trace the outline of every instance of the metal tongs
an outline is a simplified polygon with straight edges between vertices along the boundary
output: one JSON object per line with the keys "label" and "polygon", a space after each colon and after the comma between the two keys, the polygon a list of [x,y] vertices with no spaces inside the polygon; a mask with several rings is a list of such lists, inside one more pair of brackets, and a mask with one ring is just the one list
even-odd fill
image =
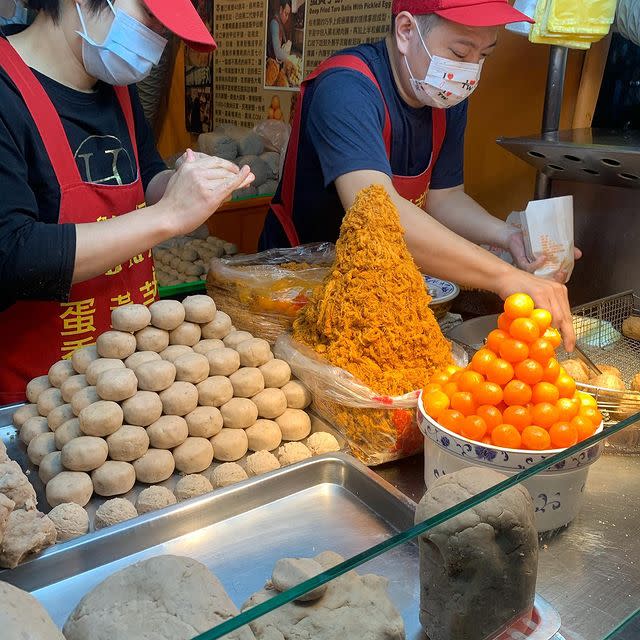
{"label": "metal tongs", "polygon": [[580,360],[586,364],[590,371],[592,373],[597,376],[602,374],[602,372],[586,353],[576,344],[574,348],[574,353],[578,356]]}

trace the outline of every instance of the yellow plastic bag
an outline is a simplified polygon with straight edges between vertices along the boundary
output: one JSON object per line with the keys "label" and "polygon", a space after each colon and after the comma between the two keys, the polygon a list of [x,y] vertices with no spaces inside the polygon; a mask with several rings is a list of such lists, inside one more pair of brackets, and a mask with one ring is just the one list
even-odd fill
{"label": "yellow plastic bag", "polygon": [[617,2],[616,0],[550,0],[546,27],[551,33],[561,33],[585,35],[595,35],[604,36],[608,34],[610,27],[614,20]]}
{"label": "yellow plastic bag", "polygon": [[533,43],[549,44],[584,50],[589,49],[592,43],[599,40],[604,36],[600,35],[575,33],[570,34],[562,33],[556,33],[548,29],[548,20],[551,8],[551,3],[559,0],[538,0],[534,17],[535,21],[529,35],[529,40]]}

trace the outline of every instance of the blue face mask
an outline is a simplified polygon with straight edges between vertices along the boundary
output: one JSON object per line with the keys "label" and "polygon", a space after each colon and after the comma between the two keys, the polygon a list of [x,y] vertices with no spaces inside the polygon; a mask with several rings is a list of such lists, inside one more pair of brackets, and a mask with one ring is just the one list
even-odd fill
{"label": "blue face mask", "polygon": [[13,16],[9,18],[4,18],[0,17],[0,26],[6,26],[15,24],[18,25],[24,24],[24,25],[28,24],[28,11],[22,0],[14,0],[15,7],[15,11]]}

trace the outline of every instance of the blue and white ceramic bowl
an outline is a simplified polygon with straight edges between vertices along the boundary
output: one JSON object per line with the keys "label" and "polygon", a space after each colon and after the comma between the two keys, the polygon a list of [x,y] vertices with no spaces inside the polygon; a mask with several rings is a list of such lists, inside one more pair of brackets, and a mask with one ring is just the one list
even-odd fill
{"label": "blue and white ceramic bowl", "polygon": [[429,276],[424,276],[424,280],[430,295],[432,298],[432,304],[441,304],[452,301],[454,299],[459,295],[460,289],[455,283],[439,279]]}

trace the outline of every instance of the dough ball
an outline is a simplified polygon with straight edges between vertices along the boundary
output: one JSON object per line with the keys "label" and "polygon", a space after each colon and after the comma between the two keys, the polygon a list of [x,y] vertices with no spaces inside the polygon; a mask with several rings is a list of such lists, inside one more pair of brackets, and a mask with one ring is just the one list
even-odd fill
{"label": "dough ball", "polygon": [[25,421],[20,429],[19,436],[20,439],[27,447],[31,441],[38,435],[47,433],[50,431],[47,418],[40,416],[34,416]]}
{"label": "dough ball", "polygon": [[95,386],[99,377],[103,372],[114,369],[124,369],[125,367],[124,363],[122,360],[110,358],[101,358],[90,363],[85,373],[87,383],[91,386]]}
{"label": "dough ball", "polygon": [[126,424],[146,427],[159,419],[162,414],[162,403],[158,394],[150,391],[138,391],[137,393],[123,402],[122,406],[124,417],[124,421]]}
{"label": "dough ball", "polygon": [[304,411],[297,409],[287,409],[284,414],[277,418],[276,421],[280,428],[282,433],[283,440],[288,441],[297,441],[302,440],[310,434],[311,426],[310,416]]}
{"label": "dough ball", "polygon": [[106,331],[98,337],[96,345],[98,354],[103,358],[124,359],[133,354],[136,350],[137,344],[136,339],[132,334],[121,331]]}
{"label": "dough ball", "polygon": [[258,368],[246,367],[240,369],[229,376],[234,392],[234,396],[240,398],[250,398],[261,392],[264,388],[264,380]]}
{"label": "dough ball", "polygon": [[49,432],[38,435],[31,440],[27,448],[27,454],[32,464],[39,466],[46,455],[57,450],[55,443],[55,437],[54,433]]}
{"label": "dough ball", "polygon": [[311,452],[306,445],[300,442],[288,442],[279,447],[277,455],[278,460],[281,466],[287,466],[311,458]]}
{"label": "dough ball", "polygon": [[123,412],[121,407],[116,403],[112,401],[103,401],[101,400],[90,405],[82,410],[79,415],[80,427],[84,434],[91,436],[104,437],[110,435],[120,429],[123,423]]}
{"label": "dough ball", "polygon": [[287,398],[282,390],[274,388],[268,388],[253,396],[252,400],[258,408],[259,416],[263,418],[272,419],[276,418],[283,414],[287,409]]}
{"label": "dough ball", "polygon": [[67,360],[61,360],[52,365],[49,370],[48,375],[49,381],[53,387],[60,388],[66,379],[76,374],[76,372],[71,361]]}
{"label": "dough ball", "polygon": [[209,364],[211,376],[229,376],[235,372],[240,368],[240,359],[239,355],[235,350],[228,348],[220,348],[212,351],[206,354]]}
{"label": "dough ball", "polygon": [[189,435],[193,437],[210,438],[216,435],[220,432],[223,426],[223,418],[218,408],[211,406],[199,406],[185,416],[189,431]]}
{"label": "dough ball", "polygon": [[281,388],[289,382],[291,378],[291,370],[289,365],[285,361],[278,359],[273,359],[259,367],[265,381],[265,388]]}
{"label": "dough ball", "polygon": [[61,504],[71,502],[83,507],[88,503],[93,493],[93,485],[90,476],[85,472],[63,471],[52,479],[46,486],[46,497],[47,501],[51,507],[55,507]]}
{"label": "dough ball", "polygon": [[109,451],[109,457],[113,460],[118,461],[131,462],[143,456],[147,451],[149,447],[149,437],[145,429],[141,426],[129,425],[123,425],[119,430],[106,438]]}
{"label": "dough ball", "polygon": [[[623,378],[621,371],[617,367],[610,365],[597,363],[599,364],[595,365],[599,368],[602,374],[609,374],[621,379]],[[564,363],[563,364],[564,367]]]}
{"label": "dough ball", "polygon": [[[286,558],[278,561],[274,567],[271,579],[273,585],[279,592],[283,592],[295,587],[323,572],[324,568],[315,560],[307,558]],[[328,585],[325,584],[305,594],[296,600],[296,602],[308,602],[316,600],[322,597],[327,591]]]}
{"label": "dough ball", "polygon": [[217,435],[210,439],[212,445],[214,450],[214,458],[222,462],[234,462],[242,458],[248,452],[248,438],[246,432],[241,429],[229,429],[223,428]]}
{"label": "dough ball", "polygon": [[113,498],[103,503],[96,511],[94,519],[94,529],[98,530],[121,523],[127,520],[137,517],[138,514],[133,504],[129,501],[123,498]]}
{"label": "dough ball", "polygon": [[27,384],[26,391],[26,397],[29,403],[36,404],[40,393],[52,386],[47,375],[43,375],[33,379]]}
{"label": "dough ball", "polygon": [[241,343],[248,340],[253,339],[253,335],[251,333],[244,331],[240,331],[233,329],[223,340],[226,347],[236,350]]}
{"label": "dough ball", "polygon": [[590,373],[588,367],[581,361],[577,359],[569,359],[561,362],[562,367],[565,369],[566,373],[570,376],[577,382],[585,383],[588,382]]}
{"label": "dough ball", "polygon": [[[16,426],[22,426],[16,423],[17,418],[22,420],[22,424],[29,417],[39,414],[43,416],[48,416],[49,412],[55,408],[65,403],[60,389],[53,387],[43,391],[39,396],[36,406],[38,410],[34,409],[34,405],[26,405],[14,413],[13,419]],[[26,416],[23,419],[22,415]]]}
{"label": "dough ball", "polygon": [[135,333],[137,349],[139,351],[152,351],[160,353],[169,345],[169,332],[155,327],[149,326]]}
{"label": "dough ball", "polygon": [[606,373],[602,373],[602,374],[589,379],[589,384],[597,387],[622,391],[626,389],[624,382],[621,379],[614,375]]}
{"label": "dough ball", "polygon": [[65,470],[61,458],[61,451],[54,451],[44,456],[39,467],[38,472],[39,478],[45,485],[57,475]]}
{"label": "dough ball", "polygon": [[71,361],[75,371],[79,374],[85,374],[89,364],[99,358],[96,345],[91,345],[74,351]]}
{"label": "dough ball", "polygon": [[164,415],[146,429],[148,434],[151,447],[158,449],[171,449],[183,443],[188,438],[188,427],[185,419],[177,415]]}
{"label": "dough ball", "polygon": [[175,382],[176,370],[174,364],[165,360],[159,360],[144,363],[138,366],[134,372],[138,381],[138,387],[140,390],[156,392],[162,391],[170,387]]}
{"label": "dough ball", "polygon": [[251,426],[246,431],[249,445],[249,449],[255,452],[263,450],[271,451],[277,449],[282,440],[282,435],[279,427],[275,421],[263,419],[259,419]]}
{"label": "dough ball", "polygon": [[336,438],[332,434],[325,432],[319,431],[312,434],[306,439],[306,444],[313,456],[321,455],[333,452],[337,452],[340,450],[340,446]]}
{"label": "dough ball", "polygon": [[148,484],[155,484],[167,480],[173,473],[175,468],[175,464],[173,456],[169,450],[159,449],[149,449],[147,452],[133,463],[136,473],[136,477],[138,481]]}
{"label": "dough ball", "polygon": [[248,475],[250,476],[257,476],[280,468],[280,464],[275,456],[268,451],[258,451],[246,457],[245,467]]}
{"label": "dough ball", "polygon": [[101,399],[119,402],[131,397],[135,395],[137,391],[137,378],[132,370],[125,368],[106,371],[99,375],[96,385],[96,390]]}
{"label": "dough ball", "polygon": [[201,329],[202,331],[202,338],[207,339],[217,339],[222,340],[231,332],[232,322],[229,316],[225,313],[218,310],[214,318],[211,322],[202,325]]}
{"label": "dough ball", "polygon": [[57,532],[57,542],[61,543],[78,537],[84,535],[89,532],[90,525],[87,511],[82,507],[74,503],[63,503],[53,508],[48,514],[49,519],[53,522]]}
{"label": "dough ball", "polygon": [[208,360],[204,355],[192,352],[183,355],[175,360],[174,365],[176,368],[176,381],[182,381],[189,382],[193,384],[197,384],[208,378],[209,374],[209,364]]}
{"label": "dough ball", "polygon": [[74,471],[91,471],[103,465],[107,459],[108,455],[108,446],[105,440],[102,438],[91,436],[83,436],[74,439],[67,443],[63,448],[61,454],[62,463],[67,470]]}
{"label": "dough ball", "polygon": [[151,323],[156,327],[170,332],[184,322],[185,318],[185,310],[183,306],[180,302],[172,300],[161,300],[152,304],[149,308],[151,315]]}
{"label": "dough ball", "polygon": [[185,441],[173,450],[173,454],[177,470],[183,473],[192,474],[198,473],[205,470],[211,465],[213,458],[213,449],[209,440],[202,437],[188,437]]}
{"label": "dough ball", "polygon": [[192,474],[183,477],[178,481],[174,490],[175,497],[180,502],[211,492],[213,489],[211,482],[204,476],[197,474]]}
{"label": "dough ball", "polygon": [[114,330],[125,332],[134,333],[141,330],[149,325],[151,321],[151,314],[148,308],[142,304],[130,304],[114,309],[111,314],[111,324]]}
{"label": "dough ball", "polygon": [[208,476],[211,483],[214,488],[223,488],[247,479],[248,476],[245,470],[238,464],[234,462],[228,462],[215,467]]}
{"label": "dough ball", "polygon": [[258,367],[267,363],[271,358],[271,348],[269,344],[266,340],[258,338],[251,338],[240,343],[237,348],[240,358],[241,366],[246,367]]}
{"label": "dough ball", "polygon": [[312,403],[312,397],[310,392],[306,386],[301,382],[297,380],[293,380],[282,387],[282,390],[286,396],[288,408],[293,409],[305,409]]}
{"label": "dough ball", "polygon": [[[51,409],[64,403],[63,401],[57,402],[58,397],[62,401],[59,389],[51,388],[44,391],[40,396],[41,399],[44,393],[50,397],[45,404],[39,399],[37,404],[27,404],[22,406],[15,411],[12,416],[12,422],[17,428],[21,428],[29,419],[39,416],[45,417]],[[43,409],[47,411],[43,414]]]}
{"label": "dough ball", "polygon": [[197,385],[199,400],[199,405],[204,406],[219,407],[229,401],[233,396],[233,387],[229,379],[223,376],[212,376]]}
{"label": "dough ball", "polygon": [[69,404],[63,404],[51,410],[48,415],[47,419],[50,430],[54,432],[65,422],[75,417],[72,406]]}
{"label": "dough ball", "polygon": [[80,437],[84,435],[80,427],[80,422],[78,418],[73,418],[62,425],[55,431],[55,441],[56,447],[60,452],[65,444],[76,438]]}
{"label": "dough ball", "polygon": [[630,316],[623,321],[622,328],[622,332],[625,337],[635,340],[640,340],[640,317],[634,316]]}
{"label": "dough ball", "polygon": [[95,493],[101,496],[108,497],[125,494],[133,488],[136,480],[136,474],[133,465],[127,462],[107,460],[104,464],[93,471],[91,475]]}
{"label": "dough ball", "polygon": [[186,382],[176,382],[159,394],[163,405],[164,414],[178,416],[183,416],[192,411],[198,406],[198,391],[194,384]]}
{"label": "dough ball", "polygon": [[189,346],[185,345],[170,345],[159,354],[163,360],[166,360],[175,364],[175,360],[184,355],[188,353],[192,353],[193,349]]}
{"label": "dough ball", "polygon": [[223,419],[223,427],[230,429],[246,429],[255,423],[258,417],[258,410],[256,406],[250,399],[242,398],[232,398],[229,402],[225,403],[220,409]]}
{"label": "dough ball", "polygon": [[188,322],[184,322],[171,332],[170,333],[170,345],[186,345],[192,348],[201,339],[201,330],[199,325]]}
{"label": "dough ball", "polygon": [[125,366],[130,369],[135,371],[137,367],[147,362],[156,361],[162,359],[160,354],[153,351],[138,351],[129,356],[125,361]]}
{"label": "dough ball", "polygon": [[[56,539],[56,531],[55,527],[49,518],[40,512],[16,509],[9,514],[0,552],[0,567],[14,568],[23,561],[55,543]],[[17,637],[21,639],[27,637],[22,631]],[[3,638],[6,638],[6,631],[3,627]]]}
{"label": "dough ball", "polygon": [[135,504],[138,514],[141,515],[164,508],[171,505],[176,504],[177,500],[174,494],[167,488],[163,486],[151,486],[141,491],[137,499]]}
{"label": "dough ball", "polygon": [[75,415],[78,416],[82,410],[90,405],[95,403],[100,400],[95,386],[88,386],[75,393],[71,400],[72,409]]}
{"label": "dough ball", "polygon": [[193,295],[185,298],[182,303],[185,310],[185,320],[192,323],[205,324],[213,321],[216,315],[216,306],[214,300],[210,297],[206,295]]}
{"label": "dough ball", "polygon": [[84,374],[77,374],[66,379],[61,386],[61,391],[63,399],[66,403],[70,403],[75,393],[88,386],[88,383]]}
{"label": "dough ball", "polygon": [[220,349],[224,348],[224,344],[221,340],[215,339],[205,339],[201,340],[193,346],[193,351],[200,354],[205,355],[210,351],[216,349]]}
{"label": "dough ball", "polygon": [[33,487],[17,462],[9,460],[0,464],[0,493],[13,502],[16,509],[23,509],[31,510],[36,508],[37,501],[35,491]]}

